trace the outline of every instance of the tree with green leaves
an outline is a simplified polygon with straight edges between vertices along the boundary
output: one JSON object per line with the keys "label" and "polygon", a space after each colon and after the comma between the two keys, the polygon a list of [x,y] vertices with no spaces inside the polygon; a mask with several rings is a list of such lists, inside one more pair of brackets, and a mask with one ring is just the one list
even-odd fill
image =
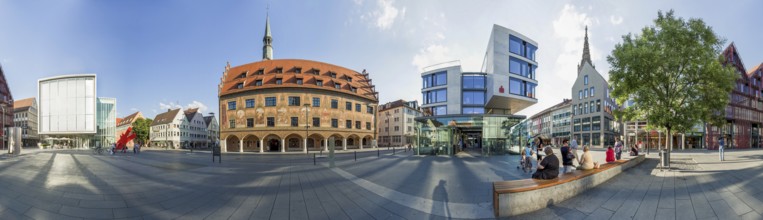
{"label": "tree with green leaves", "polygon": [[143,146],[149,141],[150,125],[152,124],[153,120],[149,118],[139,118],[134,121],[133,126],[133,131],[136,135],[136,138],[137,142]]}
{"label": "tree with green leaves", "polygon": [[660,11],[652,26],[644,27],[639,35],[629,34],[622,37],[623,42],[617,44],[607,59],[610,65],[609,80],[613,88],[611,94],[619,104],[631,99],[637,104],[629,108],[617,110],[616,114],[624,120],[638,119],[647,121],[649,125],[667,131],[667,136],[671,137],[672,132],[686,132],[696,124],[705,122],[716,125],[723,123],[725,108],[729,101],[729,95],[738,76],[733,68],[722,66],[721,51],[725,40],[720,38],[713,30],[700,19],[693,18],[686,20],[675,16],[674,10],[664,13]]}

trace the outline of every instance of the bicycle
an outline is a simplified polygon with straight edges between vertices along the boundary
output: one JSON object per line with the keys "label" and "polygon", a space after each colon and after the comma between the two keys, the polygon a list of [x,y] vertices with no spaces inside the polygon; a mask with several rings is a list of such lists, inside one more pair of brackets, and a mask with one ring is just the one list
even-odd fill
{"label": "bicycle", "polygon": [[93,150],[93,154],[97,154],[100,155],[105,151],[102,147],[98,146],[100,147],[95,147]]}
{"label": "bicycle", "polygon": [[532,170],[532,166],[531,157],[524,157],[524,158],[520,160],[520,165],[522,169],[525,173],[531,172]]}

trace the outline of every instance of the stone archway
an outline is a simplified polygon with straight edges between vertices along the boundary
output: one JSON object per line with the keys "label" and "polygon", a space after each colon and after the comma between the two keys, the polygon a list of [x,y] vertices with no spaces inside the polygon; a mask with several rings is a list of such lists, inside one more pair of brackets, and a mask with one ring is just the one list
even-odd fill
{"label": "stone archway", "polygon": [[370,135],[366,135],[362,140],[362,144],[364,148],[369,148],[373,147],[372,144],[373,137]]}
{"label": "stone archway", "polygon": [[259,138],[254,135],[250,135],[252,134],[245,136],[243,140],[243,151],[248,152],[258,152],[260,147]]}
{"label": "stone archway", "polygon": [[308,149],[310,149],[312,151],[319,151],[323,149],[324,149],[324,141],[325,137],[320,134],[316,133],[312,134],[311,134],[308,139]]}
{"label": "stone archway", "polygon": [[[343,148],[343,143],[344,137],[338,134],[333,134],[328,138],[333,137],[334,139],[334,149],[337,150],[342,150]],[[331,146],[331,143],[329,143],[329,146]]]}
{"label": "stone archway", "polygon": [[304,140],[302,136],[298,134],[291,134],[285,137],[286,144],[286,151],[302,151],[304,147]]}
{"label": "stone archway", "polygon": [[272,134],[271,134],[263,138],[265,146],[264,151],[276,152],[280,152],[281,144],[281,139],[278,135]]}
{"label": "stone archway", "polygon": [[359,149],[360,147],[360,139],[358,135],[352,134],[348,136],[347,141],[347,148],[350,149]]}
{"label": "stone archway", "polygon": [[237,136],[233,135],[228,135],[230,136],[226,137],[226,148],[227,152],[239,152],[239,148],[240,140]]}

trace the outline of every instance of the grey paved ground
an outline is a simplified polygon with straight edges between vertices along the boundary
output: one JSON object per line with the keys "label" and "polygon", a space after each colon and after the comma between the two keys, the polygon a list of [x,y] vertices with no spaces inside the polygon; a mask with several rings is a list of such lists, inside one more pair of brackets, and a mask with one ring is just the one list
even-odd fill
{"label": "grey paved ground", "polygon": [[[530,176],[516,169],[518,156],[502,156],[486,158],[463,155],[456,157],[418,157],[399,151],[394,155],[384,150],[379,158],[374,151],[358,153],[358,162],[354,161],[354,154],[337,154],[338,170],[327,169],[326,158],[317,158],[317,165],[313,165],[313,156],[303,155],[225,154],[223,164],[211,163],[209,152],[145,151],[141,154],[93,155],[87,151],[29,151],[25,155],[14,157],[0,155],[0,219],[318,219],[442,219],[448,217],[472,218],[485,217],[485,212],[490,212],[490,182],[498,180],[526,178]],[[731,152],[727,157],[730,161],[719,165],[712,162],[714,156],[702,152],[684,156],[696,159],[698,164],[676,157],[680,167],[694,169],[683,172],[652,172],[655,160],[649,160],[642,165],[589,192],[551,208],[519,217],[529,219],[579,218],[600,219],[623,219],[632,216],[647,219],[666,217],[693,219],[698,218],[727,219],[731,217],[759,218],[763,207],[763,177],[760,166],[763,156],[761,151]],[[715,172],[714,169],[740,169],[735,172]],[[753,176],[750,180],[741,180],[745,176]],[[601,158],[601,152],[596,152],[594,157]]]}

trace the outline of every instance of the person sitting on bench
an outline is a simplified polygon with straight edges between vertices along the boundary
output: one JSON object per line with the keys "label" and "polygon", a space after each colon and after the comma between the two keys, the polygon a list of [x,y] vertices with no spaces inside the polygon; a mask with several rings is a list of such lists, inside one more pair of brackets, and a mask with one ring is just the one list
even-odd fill
{"label": "person sitting on bench", "polygon": [[542,160],[538,162],[537,169],[535,173],[533,173],[532,178],[535,179],[553,179],[558,177],[559,173],[559,169],[560,163],[558,158],[555,156],[551,147],[544,148],[544,152],[546,155]]}
{"label": "person sitting on bench", "polygon": [[580,170],[584,170],[597,169],[600,167],[599,166],[598,162],[594,162],[592,156],[589,151],[591,151],[590,150],[589,146],[585,146],[583,150],[584,152],[582,156],[581,157],[581,165],[579,169]]}

